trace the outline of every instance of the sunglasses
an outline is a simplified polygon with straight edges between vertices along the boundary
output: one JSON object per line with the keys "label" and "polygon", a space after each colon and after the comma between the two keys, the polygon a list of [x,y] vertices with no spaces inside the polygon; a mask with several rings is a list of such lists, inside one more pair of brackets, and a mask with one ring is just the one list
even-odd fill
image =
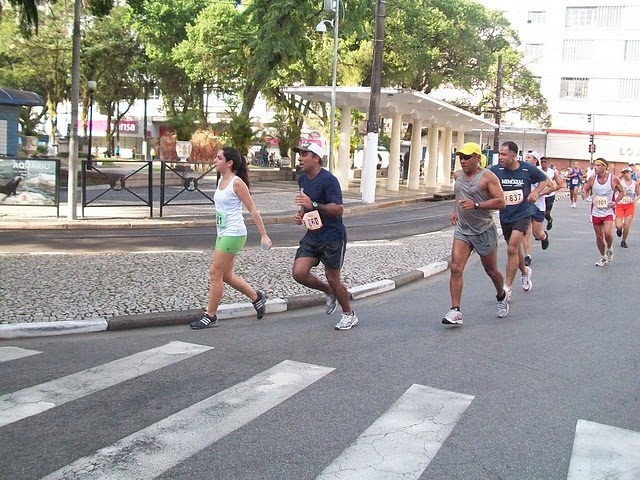
{"label": "sunglasses", "polygon": [[467,155],[461,154],[459,155],[460,159],[467,160],[471,159],[474,155]]}

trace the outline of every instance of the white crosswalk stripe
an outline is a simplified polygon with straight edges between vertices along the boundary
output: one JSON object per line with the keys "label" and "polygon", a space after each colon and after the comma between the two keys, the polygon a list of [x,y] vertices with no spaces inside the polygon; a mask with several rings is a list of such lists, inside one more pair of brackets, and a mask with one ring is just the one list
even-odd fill
{"label": "white crosswalk stripe", "polygon": [[332,368],[289,361],[285,361],[245,381],[229,388],[100,450],[94,455],[83,458],[47,476],[46,480],[63,479],[147,479],[156,477],[259,416],[331,372]]}
{"label": "white crosswalk stripe", "polygon": [[55,380],[4,395],[0,397],[0,427],[42,412],[120,383],[156,370],[207,351],[212,347],[176,341],[92,368]]}
{"label": "white crosswalk stripe", "polygon": [[396,401],[394,405],[361,434],[354,444],[348,448],[325,469],[317,478],[321,480],[354,480],[359,479],[376,480],[409,480],[419,478],[432,460],[474,397],[469,395],[446,391],[420,385],[413,385]]}
{"label": "white crosswalk stripe", "polygon": [[640,476],[640,432],[637,432],[584,420],[577,421],[572,455],[567,480],[598,479],[637,480]]}
{"label": "white crosswalk stripe", "polygon": [[20,348],[20,347],[7,346],[5,347],[0,347],[0,363],[18,359],[42,353],[39,351]]}

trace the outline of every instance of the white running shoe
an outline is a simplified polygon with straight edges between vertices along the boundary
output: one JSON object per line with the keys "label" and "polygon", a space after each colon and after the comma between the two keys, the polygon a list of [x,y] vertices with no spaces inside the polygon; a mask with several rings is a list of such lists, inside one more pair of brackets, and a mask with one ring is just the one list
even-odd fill
{"label": "white running shoe", "polygon": [[509,311],[509,304],[511,296],[511,292],[506,285],[505,287],[504,285],[505,297],[503,300],[497,302],[497,317],[502,318],[506,317]]}
{"label": "white running shoe", "polygon": [[607,258],[603,256],[594,264],[599,267],[604,267],[608,262]]}
{"label": "white running shoe", "polygon": [[335,329],[340,330],[347,330],[353,328],[357,324],[359,320],[355,313],[352,310],[351,314],[343,313],[340,321],[336,324]]}
{"label": "white running shoe", "polygon": [[448,325],[463,325],[463,317],[460,311],[455,309],[451,309],[442,319],[442,323]]}
{"label": "white running shoe", "polygon": [[521,282],[523,290],[526,292],[530,291],[532,287],[532,283],[531,279],[532,269],[528,266],[526,266],[526,270],[527,274],[521,276]]}

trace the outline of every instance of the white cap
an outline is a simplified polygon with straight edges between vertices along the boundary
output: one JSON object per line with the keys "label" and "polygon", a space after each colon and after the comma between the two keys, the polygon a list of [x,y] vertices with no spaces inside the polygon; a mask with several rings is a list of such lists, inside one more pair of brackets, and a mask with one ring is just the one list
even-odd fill
{"label": "white cap", "polygon": [[538,152],[531,150],[533,151],[528,151],[526,155],[529,155],[533,157],[537,160],[539,161],[541,157],[541,156]]}
{"label": "white cap", "polygon": [[318,144],[309,142],[311,143],[305,143],[297,147],[293,147],[293,151],[297,153],[302,152],[311,152],[315,154],[322,160],[324,156],[324,152],[322,148]]}

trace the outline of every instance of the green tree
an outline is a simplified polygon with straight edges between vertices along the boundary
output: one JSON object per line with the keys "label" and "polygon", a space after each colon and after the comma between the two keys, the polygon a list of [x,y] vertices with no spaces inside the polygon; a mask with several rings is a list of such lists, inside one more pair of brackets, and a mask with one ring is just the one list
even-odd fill
{"label": "green tree", "polygon": [[193,82],[203,82],[237,99],[239,107],[231,117],[231,122],[238,122],[229,129],[234,145],[243,152],[247,151],[251,137],[248,131],[250,113],[260,92],[267,89],[270,81],[279,75],[279,70],[288,68],[290,64],[302,58],[310,45],[308,36],[311,24],[317,23],[317,6],[312,1],[282,0],[275,2],[267,0],[254,0],[242,11],[233,9],[230,4],[213,3],[202,11],[188,31],[187,39],[174,50],[174,59]]}
{"label": "green tree", "polygon": [[0,32],[0,82],[3,86],[37,92],[45,99],[46,105],[43,111],[39,113],[39,117],[47,116],[50,122],[51,140],[53,142],[57,126],[57,105],[69,98],[70,81],[68,73],[71,68],[71,40],[68,33],[72,12],[61,3],[55,5],[40,17],[39,35],[31,35],[26,38],[20,35],[16,24],[8,15],[2,18]]}
{"label": "green tree", "polygon": [[161,91],[167,112],[170,116],[192,110],[200,112],[199,116],[203,117],[203,101],[205,84],[201,79],[195,81],[186,74],[184,69],[174,61],[172,54],[174,47],[187,38],[187,29],[198,16],[201,10],[209,4],[209,0],[173,0],[169,2],[165,0],[128,0],[128,4],[132,10],[133,26],[143,44],[148,61],[148,67],[149,75]]}
{"label": "green tree", "polygon": [[[132,29],[128,9],[124,7],[115,7],[109,16],[93,19],[90,27],[86,29],[82,44],[82,75],[85,80],[93,80],[98,83],[94,98],[96,103],[107,117],[107,142],[112,152],[114,149],[114,135],[118,134],[112,130],[112,123],[118,124],[138,98],[142,97],[144,85],[142,79],[145,72],[144,51]],[[86,111],[89,105],[89,91],[84,87],[83,102]]]}

